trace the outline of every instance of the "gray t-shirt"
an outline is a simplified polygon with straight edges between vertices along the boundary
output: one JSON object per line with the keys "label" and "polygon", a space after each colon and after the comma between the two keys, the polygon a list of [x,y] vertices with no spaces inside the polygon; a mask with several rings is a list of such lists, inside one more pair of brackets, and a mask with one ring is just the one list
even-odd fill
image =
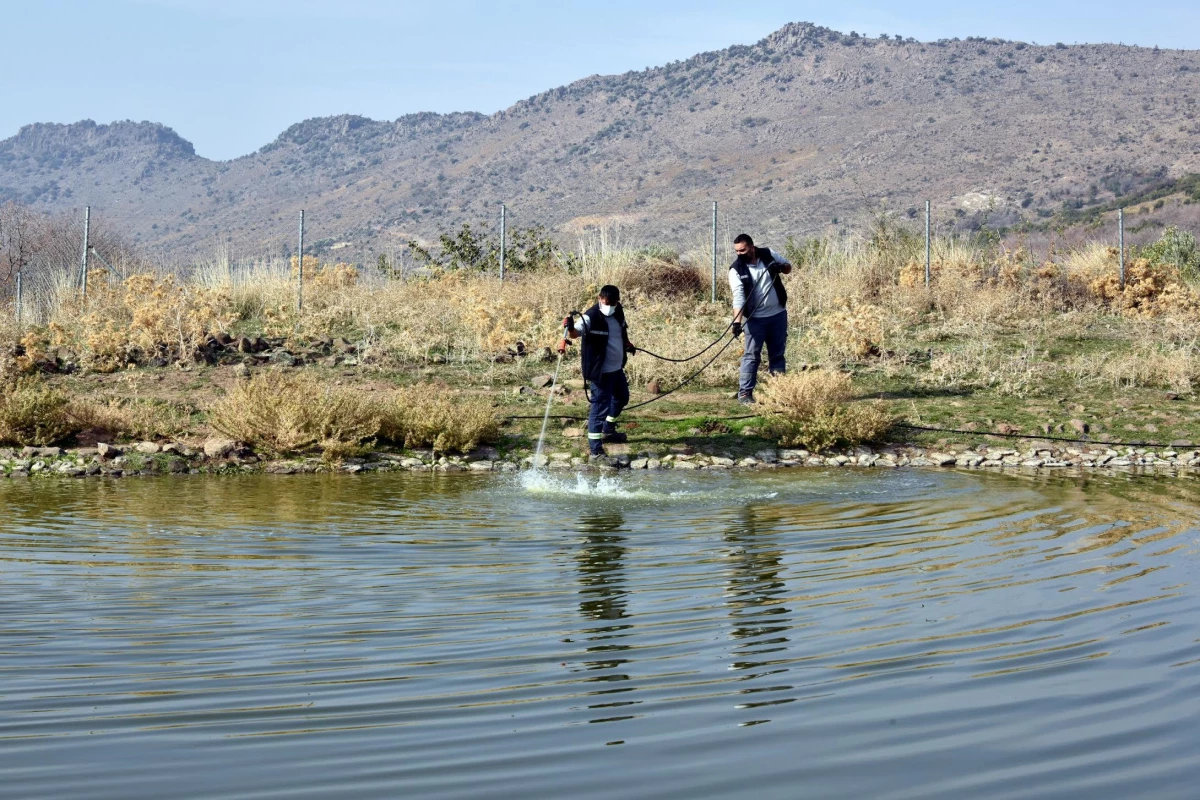
{"label": "gray t-shirt", "polygon": [[[752,285],[752,297],[748,300],[752,312],[749,316],[756,319],[764,319],[781,313],[784,309],[779,299],[769,272],[760,260],[748,267]],[[740,278],[733,268],[728,271],[734,309],[743,308],[747,305],[744,288]],[[786,258],[770,249],[773,260],[779,265],[790,265]]]}
{"label": "gray t-shirt", "polygon": [[[624,362],[624,345],[620,322],[613,316],[605,317],[609,332],[605,359],[602,368],[602,373],[616,372],[622,369]],[[578,333],[585,335],[590,331],[591,324],[588,316],[584,315],[575,322],[574,327]]]}

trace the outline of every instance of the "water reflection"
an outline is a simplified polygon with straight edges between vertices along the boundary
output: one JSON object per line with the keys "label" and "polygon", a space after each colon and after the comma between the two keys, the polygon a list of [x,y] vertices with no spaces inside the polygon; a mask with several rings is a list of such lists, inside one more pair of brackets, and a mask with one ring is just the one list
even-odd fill
{"label": "water reflection", "polygon": [[637,704],[639,701],[615,699],[611,696],[634,691],[627,669],[631,647],[622,640],[630,635],[632,624],[626,621],[629,592],[624,563],[627,551],[624,516],[614,508],[584,512],[579,519],[578,530],[583,537],[575,557],[579,583],[579,611],[586,624],[582,631],[587,656],[580,664],[589,674],[584,680],[590,683],[615,684],[590,692],[599,699],[586,708],[604,710],[601,717],[590,719],[589,722],[607,722],[631,718],[609,710]]}
{"label": "water reflection", "polygon": [[614,491],[525,495],[498,476],[377,475],[0,483],[0,787],[6,796],[162,797],[183,785],[204,797],[479,796],[504,792],[521,796],[737,796],[750,784],[763,796],[980,798],[1038,796],[1191,797],[1200,773],[1193,753],[1200,682],[1196,483],[901,471],[867,474],[833,470],[784,475],[622,475]]}
{"label": "water reflection", "polygon": [[[730,547],[727,558],[729,569],[726,593],[728,612],[732,622],[731,636],[735,643],[732,649],[730,669],[742,673],[735,679],[755,684],[738,690],[738,694],[750,696],[738,703],[738,708],[755,709],[791,702],[795,698],[779,695],[793,690],[793,686],[782,682],[789,669],[785,666],[789,640],[788,633],[793,623],[790,609],[782,603],[787,590],[784,578],[784,551],[779,538],[779,526],[772,507],[767,505],[746,505],[737,512],[735,522],[724,533],[724,542]],[[739,724],[751,725],[769,721],[765,719],[752,719]]]}

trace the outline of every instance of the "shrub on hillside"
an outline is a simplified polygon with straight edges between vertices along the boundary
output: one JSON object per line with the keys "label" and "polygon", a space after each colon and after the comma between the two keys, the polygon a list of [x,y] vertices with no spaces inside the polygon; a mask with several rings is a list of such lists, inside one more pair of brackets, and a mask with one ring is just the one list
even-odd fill
{"label": "shrub on hillside", "polygon": [[760,404],[767,416],[769,433],[779,438],[781,446],[799,446],[817,452],[839,444],[849,445],[879,440],[893,423],[893,418],[880,403],[851,404],[853,393],[850,376],[828,369],[771,376],[765,381],[759,394]]}
{"label": "shrub on hillside", "polygon": [[1138,250],[1138,256],[1148,261],[1150,265],[1170,267],[1178,271],[1182,278],[1190,282],[1200,280],[1200,248],[1194,235],[1188,232],[1180,231],[1174,227],[1168,227],[1157,241]]}

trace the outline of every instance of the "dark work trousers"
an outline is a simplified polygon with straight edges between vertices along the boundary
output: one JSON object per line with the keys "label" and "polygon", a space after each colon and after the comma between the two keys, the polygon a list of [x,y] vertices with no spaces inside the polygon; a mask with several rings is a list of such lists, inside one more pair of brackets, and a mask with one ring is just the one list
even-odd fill
{"label": "dark work trousers", "polygon": [[590,383],[591,403],[588,428],[589,450],[594,453],[601,451],[603,434],[615,432],[615,420],[630,400],[630,392],[627,378],[623,370],[619,370],[602,374],[599,379]]}
{"label": "dark work trousers", "polygon": [[768,369],[771,374],[780,374],[786,372],[786,363],[785,354],[787,339],[788,318],[786,310],[763,319],[752,317],[744,323],[745,348],[741,363],[739,379],[739,394],[744,395],[752,394],[757,382],[762,349],[765,343],[768,354]]}

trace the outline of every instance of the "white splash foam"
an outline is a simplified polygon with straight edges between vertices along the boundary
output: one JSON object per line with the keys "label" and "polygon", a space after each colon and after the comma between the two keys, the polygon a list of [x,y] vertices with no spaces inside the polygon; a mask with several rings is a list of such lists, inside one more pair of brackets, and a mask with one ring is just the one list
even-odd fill
{"label": "white splash foam", "polygon": [[[545,496],[565,496],[587,498],[665,501],[682,501],[714,497],[711,488],[704,491],[677,489],[670,491],[654,491],[647,488],[635,488],[627,481],[617,477],[603,474],[593,478],[583,473],[565,474],[561,477],[551,474],[544,469],[532,468],[519,473],[518,480],[520,488],[530,494]],[[778,491],[746,495],[736,494],[742,500],[751,501],[777,498]]]}
{"label": "white splash foam", "polygon": [[660,499],[665,494],[627,487],[619,479],[601,474],[593,483],[583,473],[576,473],[572,476],[556,477],[541,469],[530,469],[521,473],[519,477],[521,487],[531,494],[623,499]]}

